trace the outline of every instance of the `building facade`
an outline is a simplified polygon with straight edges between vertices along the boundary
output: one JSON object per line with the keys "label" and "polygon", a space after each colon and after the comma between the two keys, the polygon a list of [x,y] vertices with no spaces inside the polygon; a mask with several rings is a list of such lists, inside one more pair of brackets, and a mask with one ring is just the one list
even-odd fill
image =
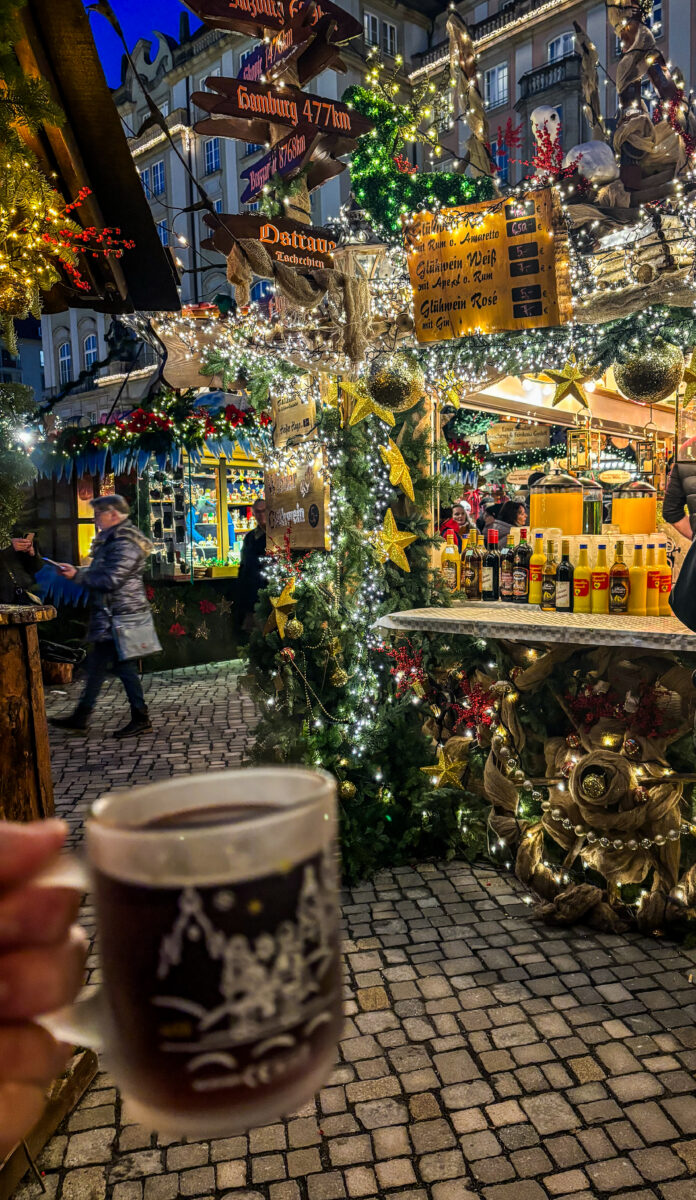
{"label": "building facade", "polygon": [[[530,118],[534,108],[547,105],[557,109],[561,115],[563,147],[566,152],[591,136],[583,115],[580,88],[580,61],[576,51],[574,20],[584,29],[597,48],[600,62],[599,77],[603,114],[610,129],[615,116],[616,94],[613,82],[621,47],[608,21],[605,3],[594,0],[474,0],[465,0],[455,6],[469,26],[476,50],[481,89],[488,114],[491,146],[502,182],[514,183],[527,174],[534,149]],[[658,45],[667,61],[680,68],[687,83],[694,78],[694,59],[696,52],[696,6],[687,0],[653,0],[651,23]],[[409,76],[414,84],[426,78],[439,79],[450,69],[444,14],[438,19],[432,46],[413,60]],[[449,142],[452,156],[462,156],[468,133],[463,119],[455,123],[456,136]],[[498,133],[512,130],[518,145],[510,148],[509,139]]]}

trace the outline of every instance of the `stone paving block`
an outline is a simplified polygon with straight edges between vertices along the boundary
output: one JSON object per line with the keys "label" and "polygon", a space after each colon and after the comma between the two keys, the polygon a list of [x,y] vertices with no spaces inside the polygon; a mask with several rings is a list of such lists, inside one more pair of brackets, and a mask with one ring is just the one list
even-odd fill
{"label": "stone paving block", "polygon": [[655,1182],[672,1179],[685,1173],[686,1167],[683,1161],[667,1146],[654,1146],[649,1149],[638,1150],[631,1152],[630,1157],[645,1181]]}
{"label": "stone paving block", "polygon": [[200,1166],[208,1163],[209,1151],[207,1144],[203,1143],[197,1143],[171,1147],[166,1154],[166,1171],[173,1171]]}
{"label": "stone paving block", "polygon": [[499,1183],[515,1177],[515,1169],[509,1161],[502,1157],[478,1160],[471,1165],[471,1172],[478,1184],[490,1184],[495,1182]]}
{"label": "stone paving block", "polygon": [[115,1129],[105,1127],[74,1134],[69,1138],[65,1155],[65,1167],[80,1167],[93,1164],[110,1162],[112,1157],[112,1149],[115,1136]]}
{"label": "stone paving block", "polygon": [[249,1149],[251,1154],[285,1149],[287,1138],[285,1127],[279,1123],[251,1130],[249,1134]]}
{"label": "stone paving block", "polygon": [[247,1182],[247,1164],[245,1160],[241,1159],[235,1159],[227,1162],[219,1162],[215,1169],[215,1174],[216,1186],[218,1190],[225,1188],[238,1188],[244,1186]]}
{"label": "stone paving block", "polygon": [[627,1158],[616,1158],[587,1164],[585,1169],[595,1187],[602,1192],[610,1193],[626,1187],[640,1185],[643,1181],[633,1165]]}
{"label": "stone paving block", "polygon": [[376,1129],[373,1134],[373,1139],[375,1154],[378,1159],[396,1157],[413,1152],[406,1126],[397,1126],[392,1128]]}
{"label": "stone paving block", "polygon": [[232,1138],[215,1140],[210,1142],[210,1158],[213,1162],[235,1158],[245,1157],[247,1153],[247,1137],[234,1137]]}
{"label": "stone paving block", "polygon": [[307,1178],[307,1187],[309,1200],[341,1200],[346,1194],[345,1184],[341,1173],[337,1171],[326,1171],[320,1174],[312,1175]]}
{"label": "stone paving block", "polygon": [[312,1147],[288,1152],[287,1157],[287,1168],[289,1176],[293,1177],[303,1176],[311,1174],[321,1170],[321,1163],[319,1151],[316,1147]]}
{"label": "stone paving block", "polygon": [[139,1125],[127,1125],[120,1131],[118,1142],[118,1148],[121,1153],[144,1148],[150,1147],[152,1138],[151,1131]]}
{"label": "stone paving block", "polygon": [[520,1103],[532,1123],[540,1134],[550,1134],[575,1128],[580,1124],[580,1120],[568,1103],[561,1097],[556,1094],[548,1094],[523,1098]]}
{"label": "stone paving block", "polygon": [[491,1122],[495,1126],[502,1126],[525,1122],[527,1118],[516,1100],[509,1100],[502,1103],[491,1105],[486,1108],[486,1114]]}
{"label": "stone paving block", "polygon": [[553,1169],[553,1164],[541,1145],[514,1151],[510,1157],[511,1162],[518,1175],[523,1178],[539,1175]]}
{"label": "stone paving block", "polygon": [[663,1141],[668,1142],[678,1137],[677,1128],[668,1118],[663,1109],[655,1101],[630,1106],[624,1110],[625,1115],[634,1125],[645,1142],[651,1144]]}
{"label": "stone paving block", "polygon": [[174,1200],[179,1194],[179,1178],[178,1174],[166,1174],[158,1176],[152,1176],[145,1179],[144,1184],[144,1196],[145,1200]]}
{"label": "stone paving block", "polygon": [[375,1167],[380,1188],[384,1190],[406,1186],[416,1183],[416,1177],[411,1159],[402,1158],[377,1163]]}
{"label": "stone paving block", "polygon": [[484,1193],[485,1200],[547,1200],[547,1195],[538,1183],[530,1180],[521,1180],[511,1184],[505,1184],[495,1187],[485,1188]]}
{"label": "stone paving block", "polygon": [[163,1173],[163,1155],[161,1149],[136,1152],[121,1156],[109,1170],[109,1182],[112,1183],[119,1180],[125,1180]]}
{"label": "stone paving block", "polygon": [[329,1141],[328,1146],[330,1159],[333,1166],[343,1166],[372,1161],[370,1137],[366,1134],[348,1137],[336,1138]]}
{"label": "stone paving block", "polygon": [[410,1128],[411,1139],[416,1153],[423,1154],[432,1151],[450,1148],[456,1144],[456,1139],[448,1122],[443,1119],[416,1121]]}
{"label": "stone paving block", "polygon": [[480,1073],[469,1053],[463,1049],[451,1052],[434,1055],[434,1065],[444,1085],[453,1084],[458,1084],[463,1082],[480,1078]]}
{"label": "stone paving block", "polygon": [[300,1189],[298,1183],[294,1180],[288,1180],[271,1184],[270,1189],[270,1200],[300,1200]]}
{"label": "stone paving block", "polygon": [[472,1191],[466,1181],[462,1179],[445,1181],[433,1184],[431,1188],[432,1200],[475,1200],[476,1193]]}
{"label": "stone paving block", "polygon": [[408,1110],[403,1102],[397,1101],[391,1098],[356,1104],[355,1109],[356,1117],[366,1129],[370,1129],[408,1123]]}
{"label": "stone paving block", "polygon": [[422,1179],[427,1183],[459,1177],[465,1173],[464,1159],[460,1150],[447,1150],[425,1155],[420,1158],[418,1166]]}
{"label": "stone paving block", "polygon": [[620,1076],[614,1079],[608,1079],[608,1085],[619,1101],[625,1103],[647,1099],[664,1094],[665,1089],[662,1083],[648,1072],[640,1072],[633,1074]]}
{"label": "stone paving block", "polygon": [[496,1156],[501,1153],[501,1144],[491,1130],[486,1130],[479,1133],[467,1134],[460,1138],[460,1142],[467,1161],[475,1161],[481,1158]]}
{"label": "stone paving block", "polygon": [[286,1178],[286,1169],[284,1157],[280,1154],[254,1156],[251,1161],[253,1183],[262,1183]]}
{"label": "stone paving block", "polygon": [[112,1194],[112,1200],[142,1200],[143,1192],[143,1183],[136,1181],[119,1183],[114,1186]]}
{"label": "stone paving block", "polygon": [[375,987],[361,988],[356,993],[358,1004],[363,1011],[371,1012],[377,1010],[386,1009],[390,1006],[390,1001],[384,988],[380,986]]}
{"label": "stone paving block", "polygon": [[203,1196],[215,1190],[215,1168],[211,1166],[204,1166],[181,1172],[179,1176],[179,1183],[180,1195],[195,1197]]}
{"label": "stone paving block", "polygon": [[104,1200],[106,1193],[106,1174],[104,1166],[96,1166],[68,1171],[63,1178],[61,1193],[62,1200]]}
{"label": "stone paving block", "polygon": [[437,1095],[429,1092],[425,1092],[416,1095],[412,1095],[409,1100],[409,1108],[411,1116],[415,1121],[421,1121],[440,1116],[441,1112],[441,1108],[437,1098]]}
{"label": "stone paving block", "polygon": [[586,1190],[588,1186],[588,1179],[584,1172],[577,1169],[545,1177],[542,1183],[552,1197],[562,1196],[563,1194],[572,1195]]}

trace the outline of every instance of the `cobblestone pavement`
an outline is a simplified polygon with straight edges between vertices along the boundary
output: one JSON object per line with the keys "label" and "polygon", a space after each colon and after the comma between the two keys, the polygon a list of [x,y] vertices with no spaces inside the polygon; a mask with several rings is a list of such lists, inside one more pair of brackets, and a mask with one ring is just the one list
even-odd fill
{"label": "cobblestone pavement", "polygon": [[[346,896],[347,1022],[339,1060],[330,1082],[313,1103],[290,1119],[239,1137],[192,1144],[172,1142],[130,1123],[111,1080],[102,1072],[40,1157],[49,1200],[197,1200],[365,1200],[382,1195],[398,1200],[592,1200],[694,1200],[696,1196],[696,987],[689,981],[696,955],[659,940],[544,928],[533,921],[517,881],[485,867],[454,863],[384,871]],[[227,665],[153,677],[147,682],[156,733],[133,744],[53,734],[57,804],[74,825],[75,839],[88,802],[105,789],[192,770],[217,769],[241,762],[254,710]],[[15,1193],[22,1200],[40,1195],[32,1182]],[[104,714],[122,701],[112,686]],[[90,981],[98,982],[97,962],[90,958]],[[60,707],[53,693],[48,709]]]}

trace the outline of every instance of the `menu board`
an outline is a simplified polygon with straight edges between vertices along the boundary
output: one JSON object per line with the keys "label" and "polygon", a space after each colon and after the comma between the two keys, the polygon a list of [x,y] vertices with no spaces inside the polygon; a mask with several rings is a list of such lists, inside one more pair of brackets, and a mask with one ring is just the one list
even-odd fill
{"label": "menu board", "polygon": [[291,393],[284,393],[272,396],[272,409],[274,429],[274,444],[278,449],[290,444],[295,444],[316,433],[316,404],[310,389],[310,377],[306,375],[297,379],[295,390]]}
{"label": "menu board", "polygon": [[528,450],[546,449],[550,444],[550,426],[542,424],[518,424],[514,422],[502,422],[491,425],[485,434],[490,452],[494,454],[505,454]]}
{"label": "menu board", "polygon": [[330,549],[329,496],[329,479],[323,453],[319,451],[312,461],[302,463],[295,469],[285,468],[267,469],[265,475],[265,492],[267,515],[267,551],[283,546],[285,534],[289,531],[291,548],[304,549]]}
{"label": "menu board", "polygon": [[434,342],[480,333],[557,326],[572,318],[571,290],[566,239],[559,200],[549,187],[521,197],[443,210],[442,220],[432,214],[419,214],[406,229],[407,256],[413,295],[416,334],[419,342]]}

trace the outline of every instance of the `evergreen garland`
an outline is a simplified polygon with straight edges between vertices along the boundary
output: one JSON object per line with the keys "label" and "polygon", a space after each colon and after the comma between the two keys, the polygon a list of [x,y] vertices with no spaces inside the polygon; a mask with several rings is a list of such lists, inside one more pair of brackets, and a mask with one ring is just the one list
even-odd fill
{"label": "evergreen garland", "polygon": [[23,490],[36,475],[36,470],[18,439],[18,435],[34,405],[32,388],[22,384],[0,384],[0,547],[7,544],[13,526],[21,514],[25,498]]}

